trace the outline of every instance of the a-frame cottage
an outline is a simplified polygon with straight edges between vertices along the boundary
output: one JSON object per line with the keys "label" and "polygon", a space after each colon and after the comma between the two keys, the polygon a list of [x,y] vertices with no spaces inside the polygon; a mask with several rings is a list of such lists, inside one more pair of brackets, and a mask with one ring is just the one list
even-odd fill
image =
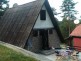
{"label": "a-frame cottage", "polygon": [[4,16],[1,18],[0,23],[0,40],[4,42],[5,42],[21,47],[29,50],[35,52],[37,52],[41,50],[47,50],[51,47],[58,48],[60,47],[60,42],[64,40],[63,39],[57,23],[57,21],[54,16],[50,6],[47,0],[38,0],[36,1],[35,1],[22,5],[17,6],[9,9],[5,12]]}

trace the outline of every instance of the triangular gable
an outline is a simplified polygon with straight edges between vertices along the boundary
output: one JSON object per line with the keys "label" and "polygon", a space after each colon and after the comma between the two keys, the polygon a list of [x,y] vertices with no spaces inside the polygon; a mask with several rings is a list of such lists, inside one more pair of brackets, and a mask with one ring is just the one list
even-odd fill
{"label": "triangular gable", "polygon": [[39,15],[34,26],[34,29],[43,29],[54,28],[53,24],[50,18],[46,8],[44,4],[41,10],[45,10],[46,12],[46,20],[40,20],[40,13]]}

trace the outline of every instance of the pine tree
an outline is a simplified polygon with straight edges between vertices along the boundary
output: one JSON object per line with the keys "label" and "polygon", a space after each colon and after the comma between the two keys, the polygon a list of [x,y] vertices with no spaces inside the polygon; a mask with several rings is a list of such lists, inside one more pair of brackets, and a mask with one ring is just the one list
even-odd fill
{"label": "pine tree", "polygon": [[[76,18],[75,14],[77,14],[77,11],[75,10],[75,6],[77,3],[74,2],[73,0],[63,0],[63,3],[62,3],[61,9],[64,14],[63,16],[63,18],[65,18],[65,19],[63,19],[63,20],[61,24],[63,28],[61,28],[62,29],[62,33],[65,34],[64,37],[69,37],[69,36],[72,30],[74,29],[75,26],[74,22],[73,22]],[[72,22],[71,20],[73,20]],[[69,18],[67,19],[67,18]],[[67,31],[65,32],[65,31]],[[67,32],[67,33],[66,33]]]}
{"label": "pine tree", "polygon": [[59,22],[59,26],[62,34],[64,38],[66,38],[70,36],[68,35],[72,32],[76,25],[72,22],[74,21],[68,21],[67,18],[63,18],[63,20]]}
{"label": "pine tree", "polygon": [[77,11],[75,9],[75,5],[78,3],[76,3],[72,0],[64,0],[61,7],[62,12],[64,13],[64,17],[68,18],[66,17],[68,17],[72,20],[75,20],[76,19],[75,14],[77,14]]}

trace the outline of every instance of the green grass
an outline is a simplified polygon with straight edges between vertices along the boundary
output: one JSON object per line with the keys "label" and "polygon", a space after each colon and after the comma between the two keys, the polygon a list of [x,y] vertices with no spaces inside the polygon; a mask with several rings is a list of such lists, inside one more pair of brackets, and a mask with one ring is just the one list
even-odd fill
{"label": "green grass", "polygon": [[24,55],[18,52],[13,51],[13,50],[8,48],[1,45],[0,46],[0,61],[37,61],[37,60],[31,57],[24,56]]}

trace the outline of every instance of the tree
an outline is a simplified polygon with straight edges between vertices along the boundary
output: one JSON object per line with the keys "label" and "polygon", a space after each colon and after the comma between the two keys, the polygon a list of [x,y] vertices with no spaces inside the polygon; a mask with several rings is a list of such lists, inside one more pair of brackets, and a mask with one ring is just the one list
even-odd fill
{"label": "tree", "polygon": [[80,22],[81,25],[81,19],[79,20]]}
{"label": "tree", "polygon": [[68,28],[67,24],[68,26],[67,19],[65,18],[63,18],[63,20],[59,22],[59,26],[62,34],[64,38],[68,37]]}
{"label": "tree", "polygon": [[[59,26],[62,34],[64,38],[70,37],[69,36],[69,30],[68,32],[70,26],[70,34],[72,32],[76,25],[72,22],[74,21],[68,21],[67,18],[63,18],[63,20],[61,21],[59,21]],[[68,23],[69,23],[69,24],[68,25]]]}
{"label": "tree", "polygon": [[79,23],[81,24],[81,17],[80,15]]}
{"label": "tree", "polygon": [[8,3],[10,1],[6,0],[0,0],[0,17],[1,17],[9,6]]}
{"label": "tree", "polygon": [[64,0],[62,4],[61,9],[64,14],[64,16],[62,16],[67,18],[68,16],[70,19],[71,20],[75,20],[76,19],[75,14],[77,14],[77,11],[75,9],[75,5],[78,3],[76,3],[72,0]]}
{"label": "tree", "polygon": [[[78,14],[76,10],[75,9],[75,5],[78,3],[76,3],[72,0],[63,0],[63,2],[61,8],[62,12],[64,13],[63,18],[63,20],[60,24],[60,28],[63,34],[64,38],[70,37],[69,36],[71,32],[75,27],[74,20],[76,19],[75,13],[76,14]],[[71,21],[72,19],[73,21]],[[68,19],[67,20],[67,18],[68,18]]]}

